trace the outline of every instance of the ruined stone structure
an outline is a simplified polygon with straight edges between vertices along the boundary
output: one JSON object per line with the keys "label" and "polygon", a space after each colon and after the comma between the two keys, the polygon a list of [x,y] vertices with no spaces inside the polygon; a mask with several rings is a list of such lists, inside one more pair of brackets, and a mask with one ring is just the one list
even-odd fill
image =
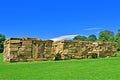
{"label": "ruined stone structure", "polygon": [[53,60],[57,60],[74,59],[79,59],[90,58],[94,58],[111,57],[116,56],[116,43],[104,42],[91,42],[75,40],[63,40],[55,42],[54,42],[51,40],[44,40],[44,41],[39,39],[33,38],[9,38],[11,39],[7,39],[4,44],[4,60],[5,62],[9,62],[24,61],[24,62],[29,61],[36,61]]}

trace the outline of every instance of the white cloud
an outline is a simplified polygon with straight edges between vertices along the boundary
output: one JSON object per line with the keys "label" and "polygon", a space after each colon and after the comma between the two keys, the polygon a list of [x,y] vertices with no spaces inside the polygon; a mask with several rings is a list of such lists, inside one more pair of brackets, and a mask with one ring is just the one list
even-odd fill
{"label": "white cloud", "polygon": [[102,28],[86,28],[88,29],[84,29],[87,30],[100,30]]}
{"label": "white cloud", "polygon": [[74,37],[78,35],[65,35],[63,36],[62,36],[50,39],[50,40],[57,41],[61,40],[70,39],[74,38]]}

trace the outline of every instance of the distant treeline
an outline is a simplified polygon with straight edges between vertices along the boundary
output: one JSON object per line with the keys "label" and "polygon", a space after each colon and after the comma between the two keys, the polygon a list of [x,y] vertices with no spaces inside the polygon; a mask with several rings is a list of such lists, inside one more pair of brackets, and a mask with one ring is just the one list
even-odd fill
{"label": "distant treeline", "polygon": [[[85,41],[89,41],[96,42],[94,41],[108,42],[116,42],[117,44],[117,50],[120,51],[120,28],[116,34],[113,34],[115,33],[109,30],[105,30],[100,32],[98,37],[97,39],[96,35],[92,34],[88,36],[89,37],[79,35],[74,37],[73,40],[80,40]],[[3,43],[4,45],[5,38],[6,37],[2,34],[0,34],[0,53],[2,53],[4,48]]]}
{"label": "distant treeline", "polygon": [[73,40],[80,40],[85,41],[89,41],[96,42],[94,41],[107,42],[116,42],[117,44],[117,50],[120,51],[120,28],[116,34],[113,34],[115,33],[109,30],[105,30],[100,32],[98,38],[98,40],[96,36],[97,35],[92,34],[88,36],[89,37],[79,35],[74,37]]}

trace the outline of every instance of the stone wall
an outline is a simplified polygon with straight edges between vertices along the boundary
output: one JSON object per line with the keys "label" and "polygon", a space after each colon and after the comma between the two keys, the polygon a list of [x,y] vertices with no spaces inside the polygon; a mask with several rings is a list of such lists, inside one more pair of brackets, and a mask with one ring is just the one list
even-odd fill
{"label": "stone wall", "polygon": [[6,62],[10,62],[29,61],[36,61],[53,60],[58,60],[71,59],[75,59],[92,58],[111,57],[116,56],[116,43],[104,42],[88,42],[84,41],[70,40],[63,40],[56,42],[51,41],[53,40],[43,40],[45,41],[35,38],[9,38],[11,39],[7,39],[4,44],[4,61]]}
{"label": "stone wall", "polygon": [[116,56],[116,43],[104,42],[90,42],[75,40],[63,40],[61,41],[52,43],[54,44],[53,46],[55,49],[57,54],[58,54],[62,57],[58,57],[58,59],[76,59],[91,58],[98,58],[107,57],[111,57]]}
{"label": "stone wall", "polygon": [[8,62],[23,61],[34,61],[47,60],[51,59],[55,56],[52,55],[52,45],[53,41],[49,40],[44,41],[34,38],[11,38],[7,40],[6,40],[4,44],[4,61]]}

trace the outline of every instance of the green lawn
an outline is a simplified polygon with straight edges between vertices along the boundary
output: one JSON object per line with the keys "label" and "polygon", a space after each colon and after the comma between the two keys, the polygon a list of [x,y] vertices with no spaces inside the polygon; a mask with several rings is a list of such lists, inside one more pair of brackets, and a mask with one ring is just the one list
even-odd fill
{"label": "green lawn", "polygon": [[120,57],[107,58],[93,59],[75,60],[55,61],[51,61],[37,62],[24,62],[10,63],[2,62],[2,54],[0,54],[0,80],[120,80]]}

